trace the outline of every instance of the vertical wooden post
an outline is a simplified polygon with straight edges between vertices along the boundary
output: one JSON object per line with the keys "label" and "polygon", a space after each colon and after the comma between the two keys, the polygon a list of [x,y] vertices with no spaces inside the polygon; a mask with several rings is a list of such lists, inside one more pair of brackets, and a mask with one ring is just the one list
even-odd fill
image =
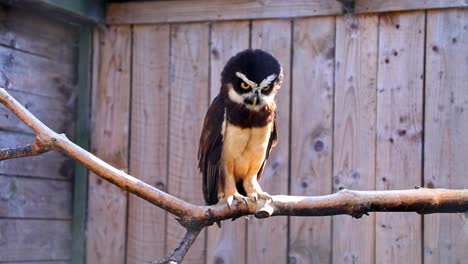
{"label": "vertical wooden post", "polygon": [[[378,88],[377,130],[377,147],[376,188],[383,190],[405,189],[411,186],[421,186],[422,180],[422,130],[423,74],[425,22],[425,12],[409,12],[407,13],[382,15],[380,21]],[[422,218],[420,215],[403,213],[394,213],[390,214],[376,214],[376,259],[382,263],[395,263],[403,260],[409,263],[421,263]]]}
{"label": "vertical wooden post", "polygon": [[[93,45],[92,36],[92,32],[90,28],[86,26],[81,26],[80,33],[78,71],[78,80],[79,92],[76,112],[77,112],[76,129],[75,136],[76,142],[81,148],[89,149],[89,122],[91,103],[91,93],[92,51]],[[79,264],[85,263],[85,245],[86,236],[85,232],[86,226],[87,197],[88,181],[88,170],[81,164],[75,162],[75,172],[73,184],[73,205],[72,228],[72,264]]]}
{"label": "vertical wooden post", "polygon": [[[132,87],[131,116],[130,159],[130,174],[162,190],[166,190],[167,182],[167,167],[169,100],[168,76],[170,44],[169,25],[158,25],[134,26],[133,31]],[[165,243],[166,217],[167,213],[151,204],[133,195],[129,195],[128,229],[127,236],[127,264],[139,264],[163,258],[168,252]]]}
{"label": "vertical wooden post", "polygon": [[[92,109],[94,116],[92,130],[91,151],[96,155],[117,168],[127,171],[128,167],[128,150],[130,91],[131,30],[130,26],[112,26],[99,34],[99,50],[100,54],[97,85],[94,91]],[[89,177],[87,239],[87,263],[110,263],[117,264],[125,262],[127,203],[127,193],[114,185],[105,181],[91,173]]]}
{"label": "vertical wooden post", "polygon": [[[333,125],[332,121],[333,109],[333,92],[335,36],[335,17],[321,17],[319,18],[299,19],[294,22],[292,71],[293,76],[292,80],[291,135],[291,173],[290,186],[292,195],[320,195],[329,194],[332,189],[332,145]],[[290,219],[289,250],[289,258],[292,263],[331,263],[331,217],[325,217],[308,219],[293,217]]]}
{"label": "vertical wooden post", "polygon": [[[377,62],[378,40],[378,16],[345,16],[337,18],[335,76],[334,127],[334,138],[333,151],[334,155],[333,170],[333,184],[335,193],[342,186],[353,189],[370,190],[375,189],[375,133],[377,101]],[[348,216],[333,216],[333,263],[352,263],[356,261],[362,263],[374,263],[375,214],[361,219],[354,219]]]}
{"label": "vertical wooden post", "polygon": [[[424,176],[424,186],[431,188],[468,188],[468,177],[466,177],[468,166],[466,159],[468,155],[468,138],[466,134],[468,128],[468,10],[448,10],[443,12],[439,11],[429,11],[427,16],[426,67],[425,117]],[[424,216],[424,263],[464,263],[468,258],[468,214],[437,214]]]}
{"label": "vertical wooden post", "polygon": [[[203,123],[204,116],[207,110],[209,98],[209,81],[208,66],[209,25],[205,23],[195,23],[191,24],[177,24],[171,25],[171,52],[169,78],[170,92],[169,137],[169,167],[168,192],[182,199],[195,204],[204,204],[201,190],[202,186],[202,178],[197,167],[197,157],[198,143]],[[202,232],[193,245],[184,260],[187,263],[205,263],[205,232]],[[185,233],[184,228],[180,226],[178,222],[173,219],[168,219],[167,237],[168,249],[173,250],[183,237]]]}

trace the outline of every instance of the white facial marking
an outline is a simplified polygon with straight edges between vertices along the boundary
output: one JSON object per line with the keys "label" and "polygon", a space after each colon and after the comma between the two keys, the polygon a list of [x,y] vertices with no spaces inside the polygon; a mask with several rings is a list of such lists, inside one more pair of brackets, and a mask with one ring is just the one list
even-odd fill
{"label": "white facial marking", "polygon": [[[267,95],[261,93],[261,89],[271,84],[271,83],[277,76],[273,74],[264,79],[259,85],[256,83],[250,80],[242,73],[236,71],[236,76],[246,83],[250,86],[252,90],[246,93],[240,94],[235,90],[231,84],[229,84],[229,88],[228,95],[230,99],[234,102],[241,104],[245,104],[246,107],[252,110],[259,110],[266,104],[270,104],[274,101],[275,93],[274,91]],[[261,100],[261,104],[252,105],[244,103],[245,99],[249,99],[256,98],[255,93],[260,94]]]}
{"label": "white facial marking", "polygon": [[228,86],[229,88],[228,92],[228,96],[232,101],[237,103],[242,104],[244,103],[244,97],[236,92],[232,86],[232,85],[229,84]]}
{"label": "white facial marking", "polygon": [[267,86],[271,84],[270,83],[277,77],[275,76],[277,75],[273,74],[269,76],[260,83],[259,88],[262,89]]}
{"label": "white facial marking", "polygon": [[253,88],[256,88],[257,86],[258,85],[254,82],[250,80],[243,74],[239,72],[236,72],[236,76],[243,80],[243,81],[249,85]]}

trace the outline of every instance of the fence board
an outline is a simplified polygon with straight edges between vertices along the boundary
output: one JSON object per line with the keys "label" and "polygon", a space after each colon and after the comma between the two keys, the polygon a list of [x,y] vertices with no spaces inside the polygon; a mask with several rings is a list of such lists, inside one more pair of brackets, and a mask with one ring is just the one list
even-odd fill
{"label": "fence board", "polygon": [[[321,18],[299,19],[294,22],[293,65],[293,79],[291,124],[292,128],[291,135],[291,195],[320,195],[329,194],[332,189],[332,122],[334,59],[335,17],[323,17]],[[331,217],[310,218],[306,219],[293,217],[290,220],[289,253],[289,261],[293,263],[331,263]]]}
{"label": "fence board", "polygon": [[[204,116],[207,110],[209,102],[208,52],[209,34],[209,25],[204,23],[171,25],[171,57],[169,77],[170,93],[169,138],[169,170],[168,189],[169,193],[189,202],[197,204],[203,204],[202,189],[202,178],[198,170],[197,161],[197,146],[203,123]],[[205,232],[201,232],[197,239],[184,259],[188,263],[205,263]],[[173,250],[184,235],[185,231],[173,217],[169,215],[167,235],[168,250]]]}
{"label": "fence board", "polygon": [[[333,147],[334,158],[333,173],[333,183],[335,193],[341,185],[347,188],[365,190],[372,190],[375,186],[375,130],[377,99],[377,70],[378,16],[345,16],[337,18],[335,76],[334,142]],[[333,263],[370,263],[374,262],[375,215],[361,219],[354,219],[348,216],[337,216],[333,218]]]}
{"label": "fence board", "polygon": [[[92,127],[91,150],[95,155],[119,169],[126,171],[128,167],[128,148],[129,116],[131,32],[130,26],[115,26],[108,29],[100,34],[100,59],[98,73],[98,82],[93,100],[93,112],[95,113]],[[116,264],[125,262],[126,221],[127,213],[127,193],[114,185],[105,181],[91,173],[89,180],[88,204],[87,243],[87,263],[112,263]]]}
{"label": "fence board", "polygon": [[[290,72],[291,28],[291,21],[287,20],[264,20],[252,22],[252,48],[260,48],[274,55],[282,65],[285,77],[282,87],[277,96],[277,113],[278,145],[273,149],[265,168],[260,184],[265,191],[271,194],[288,194],[289,170],[289,133],[290,107],[290,84],[291,76]],[[287,263],[287,253],[288,241],[284,238],[288,236],[288,218],[284,217],[277,217],[268,219],[252,219],[248,222],[247,231],[247,263]]]}
{"label": "fence board", "polygon": [[[169,99],[168,76],[169,52],[169,25],[154,26],[135,26],[133,34],[134,38],[133,46],[132,89],[131,137],[130,174],[164,191],[167,181],[167,150]],[[134,195],[129,195],[129,206],[127,242],[127,264],[134,263],[143,263],[163,258],[167,254],[165,244],[166,213],[162,210]]]}
{"label": "fence board", "polygon": [[72,62],[62,61],[53,61],[43,57],[37,56],[24,52],[5,47],[0,45],[0,68],[3,72],[0,75],[0,84],[12,89],[43,96],[47,96],[57,98],[65,102],[71,98],[73,94],[73,90],[77,82],[75,67]]}
{"label": "fence board", "polygon": [[[73,105],[62,100],[56,100],[58,99],[17,91],[9,91],[11,95],[37,117],[45,124],[55,131],[67,134],[67,136],[73,140],[74,130],[75,125],[69,121],[74,119]],[[8,109],[2,105],[0,107],[0,129],[12,131],[16,131],[26,133],[34,133],[31,129]]]}
{"label": "fence board", "polygon": [[74,61],[76,54],[76,47],[78,38],[79,30],[78,26],[66,23],[60,23],[38,13],[11,7],[7,8],[0,6],[0,45],[23,51],[38,56],[45,57],[57,61]]}
{"label": "fence board", "polygon": [[[382,15],[380,22],[378,81],[377,138],[376,188],[386,190],[410,188],[421,185],[422,176],[421,171],[422,137],[423,68],[424,32],[425,12],[410,12],[408,13]],[[395,263],[403,260],[409,263],[421,263],[422,259],[421,252],[421,215],[402,213],[382,214],[376,215],[376,259],[383,263]]]}
{"label": "fence board", "polygon": [[46,220],[0,219],[0,248],[1,261],[21,261],[28,260],[34,262],[42,260],[58,260],[69,259],[71,255],[71,226],[70,221],[56,220]]}
{"label": "fence board", "polygon": [[[220,77],[222,69],[229,58],[237,53],[249,47],[249,38],[250,30],[248,21],[240,22],[223,22],[213,23],[211,28],[210,51],[210,96],[212,100],[219,93],[220,85]],[[207,263],[235,263],[244,262],[246,255],[245,248],[246,238],[246,221],[244,217],[231,221],[223,221],[221,230],[215,225],[208,227],[207,234]]]}
{"label": "fence board", "polygon": [[[468,153],[468,139],[465,134],[468,129],[468,24],[468,10],[453,10],[445,12],[429,12],[427,19],[426,64],[426,94],[425,143],[424,182],[426,187],[434,188],[468,188],[468,179],[466,175],[468,164],[466,160]],[[435,214],[424,217],[424,263],[465,263],[468,257],[468,214]]]}
{"label": "fence board", "polygon": [[200,0],[195,3],[184,1],[161,1],[134,3],[113,3],[108,6],[106,23],[115,24],[129,24],[180,22],[206,21],[211,20],[233,20],[250,19],[273,18],[285,18],[324,15],[342,14],[342,8],[340,3],[336,1],[324,0],[316,0],[312,1],[308,0],[254,1],[225,0],[221,1],[205,0]]}
{"label": "fence board", "polygon": [[390,1],[386,0],[357,0],[355,6],[355,13],[381,12],[397,11],[412,10],[419,10],[439,8],[462,7],[468,7],[468,2],[464,0],[399,0],[394,0]]}
{"label": "fence board", "polygon": [[[50,153],[45,153],[39,156],[27,157],[25,158],[0,161],[0,174],[7,175],[23,176],[43,178],[62,180],[69,181],[73,175],[74,163],[64,155],[58,152],[48,152]],[[0,148],[9,148],[21,145],[32,144],[34,141],[35,136],[26,134],[9,132],[0,130]]]}
{"label": "fence board", "polygon": [[72,202],[72,186],[70,182],[66,181],[42,180],[29,178],[5,176],[0,176],[0,216],[11,218],[44,218],[67,219],[71,219],[71,210],[70,205]]}

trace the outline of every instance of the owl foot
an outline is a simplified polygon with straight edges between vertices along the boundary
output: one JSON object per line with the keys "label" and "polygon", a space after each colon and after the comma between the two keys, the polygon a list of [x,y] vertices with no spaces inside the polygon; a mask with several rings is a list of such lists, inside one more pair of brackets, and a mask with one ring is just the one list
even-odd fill
{"label": "owl foot", "polygon": [[249,198],[253,198],[256,203],[259,199],[261,199],[273,201],[273,200],[272,196],[265,192],[261,191],[259,192],[254,192],[250,194],[249,193]]}
{"label": "owl foot", "polygon": [[227,196],[227,203],[230,208],[233,203],[234,199],[238,201],[239,202],[244,202],[247,206],[247,199],[246,197],[242,195],[237,192],[236,191],[233,195]]}

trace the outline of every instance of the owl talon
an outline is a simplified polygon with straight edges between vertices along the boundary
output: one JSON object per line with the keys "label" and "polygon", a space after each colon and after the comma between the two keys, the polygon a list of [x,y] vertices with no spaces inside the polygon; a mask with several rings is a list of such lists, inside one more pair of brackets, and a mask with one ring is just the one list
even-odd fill
{"label": "owl talon", "polygon": [[246,197],[238,193],[234,193],[234,194],[227,197],[227,203],[229,207],[231,207],[233,203],[234,199],[235,200],[239,202],[243,202],[242,201],[247,205],[248,205],[248,201]]}
{"label": "owl talon", "polygon": [[272,196],[265,192],[261,191],[259,192],[255,192],[250,194],[249,197],[255,199],[253,200],[257,203],[259,199],[269,200],[273,202],[273,200]]}
{"label": "owl talon", "polygon": [[229,208],[230,208],[233,202],[234,197],[233,196],[229,196],[228,198],[227,196],[227,203]]}
{"label": "owl talon", "polygon": [[254,199],[255,203],[257,203],[258,199],[258,194],[257,193],[253,193],[249,195],[249,197]]}
{"label": "owl talon", "polygon": [[272,196],[265,192],[260,192],[259,191],[258,196],[260,199],[269,200],[272,202],[273,202],[273,200]]}

